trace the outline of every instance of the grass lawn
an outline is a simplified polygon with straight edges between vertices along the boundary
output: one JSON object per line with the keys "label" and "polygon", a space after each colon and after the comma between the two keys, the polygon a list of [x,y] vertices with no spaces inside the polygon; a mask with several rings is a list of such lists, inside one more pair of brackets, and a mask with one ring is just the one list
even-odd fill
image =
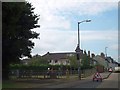
{"label": "grass lawn", "polygon": [[2,86],[2,88],[15,88],[20,87],[20,84],[15,83],[12,81],[3,81]]}
{"label": "grass lawn", "polygon": [[2,88],[30,88],[36,84],[33,83],[21,82],[9,81],[3,81],[2,86]]}
{"label": "grass lawn", "polygon": [[68,82],[68,80],[72,80],[73,78],[77,78],[76,74],[75,76],[69,76],[69,78],[68,78],[65,76],[59,77],[59,79],[22,79],[16,80],[18,79],[14,80],[16,79],[3,81],[2,86],[2,88],[32,88],[41,87],[41,89],[43,85],[46,85],[50,83],[52,84],[53,83],[63,82],[67,80]]}

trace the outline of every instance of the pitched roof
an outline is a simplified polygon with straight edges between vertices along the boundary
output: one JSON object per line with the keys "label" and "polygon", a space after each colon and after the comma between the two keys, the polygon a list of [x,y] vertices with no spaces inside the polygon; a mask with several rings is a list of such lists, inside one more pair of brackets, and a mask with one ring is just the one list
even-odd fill
{"label": "pitched roof", "polygon": [[43,55],[43,57],[48,58],[52,60],[54,59],[54,60],[67,59],[68,57],[68,56],[77,54],[75,52],[71,52],[61,53],[50,53],[48,52],[47,54]]}
{"label": "pitched roof", "polygon": [[93,59],[95,60],[100,64],[106,67],[107,67],[107,65],[105,59],[98,55],[96,55]]}
{"label": "pitched roof", "polygon": [[113,58],[109,57],[105,58],[110,62],[108,63],[113,62],[111,63],[116,63],[116,62]]}

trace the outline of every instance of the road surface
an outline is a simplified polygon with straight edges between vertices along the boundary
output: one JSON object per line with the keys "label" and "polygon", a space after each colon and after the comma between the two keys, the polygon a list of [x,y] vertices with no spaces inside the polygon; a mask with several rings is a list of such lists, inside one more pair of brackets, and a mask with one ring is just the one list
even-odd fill
{"label": "road surface", "polygon": [[120,80],[119,77],[120,73],[112,73],[109,77],[109,78],[104,80],[104,82],[100,84],[97,88],[120,88],[118,85],[119,84],[118,81]]}
{"label": "road surface", "polygon": [[[118,73],[113,73],[108,77],[110,78],[105,79],[101,82],[93,82],[92,79],[93,76],[90,77],[86,79],[82,80],[78,80],[66,83],[64,83],[56,85],[52,85],[44,86],[46,88],[118,88]],[[103,77],[105,75],[104,73]]]}

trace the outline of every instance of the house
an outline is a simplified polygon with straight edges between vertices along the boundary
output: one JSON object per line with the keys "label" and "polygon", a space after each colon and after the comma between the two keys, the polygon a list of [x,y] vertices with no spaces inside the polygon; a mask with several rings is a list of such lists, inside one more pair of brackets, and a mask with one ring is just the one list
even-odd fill
{"label": "house", "polygon": [[[76,57],[76,52],[67,52],[57,53],[53,53],[47,52],[46,54],[41,57],[46,57],[44,58],[48,59],[49,64],[54,65],[62,65],[60,64],[65,65],[70,65],[70,61],[69,58],[70,56],[74,56],[75,55]],[[85,50],[84,53],[82,49],[80,52],[80,58],[82,61],[83,56],[86,55],[90,57],[90,51],[88,51],[88,55]],[[90,58],[89,62],[90,60],[90,65],[96,65],[97,63],[97,61],[95,59],[91,58]],[[91,56],[92,56],[92,55],[91,54]]]}
{"label": "house", "polygon": [[[75,56],[77,56],[76,52],[67,52],[53,53],[48,52],[44,55],[40,57],[42,57],[46,59],[50,65],[70,65],[70,59],[69,61],[70,58],[68,57],[73,56],[77,57]],[[80,50],[80,60],[82,60],[83,56],[86,55],[90,57],[90,51],[88,51],[88,55],[85,50],[83,53],[83,50]],[[96,60],[90,59],[89,62],[90,60],[90,65],[94,65],[92,64],[96,65],[97,61]],[[25,64],[28,64],[31,60],[30,59],[26,60],[26,59],[22,61],[24,65]],[[39,55],[35,55],[37,56],[33,56],[35,57],[39,57]]]}
{"label": "house", "polygon": [[51,53],[47,52],[46,54],[41,57],[43,57],[47,58],[49,63],[49,64],[54,65],[62,65],[60,64],[65,65],[70,65],[70,62],[68,58],[70,56],[72,56],[76,54],[75,52],[59,53]]}
{"label": "house", "polygon": [[[53,53],[47,52],[46,54],[41,57],[43,57],[47,58],[49,63],[49,64],[54,65],[62,65],[60,64],[65,65],[70,65],[70,62],[69,57],[72,56],[76,55],[76,52],[68,52],[64,53],[66,52],[62,53]],[[81,51],[80,56],[81,58],[82,53]]]}
{"label": "house", "polygon": [[97,65],[98,61],[92,58],[90,61],[90,66],[95,65]]}
{"label": "house", "polygon": [[[48,64],[55,65],[70,65],[70,62],[69,57],[72,56],[76,56],[76,52],[67,52],[57,53],[53,53],[47,52],[45,55],[41,56],[42,57],[46,59],[48,59],[46,60],[50,63]],[[31,59],[23,59],[25,60],[21,60],[22,65],[23,64],[27,64],[25,65],[29,64],[30,61],[31,63]],[[80,52],[80,59],[82,58],[81,55],[82,57],[82,52]],[[34,57],[40,57],[39,55],[35,55]],[[82,51],[82,50],[81,49],[81,51]]]}
{"label": "house", "polygon": [[19,61],[21,62],[19,63],[26,65],[31,61],[28,59],[24,59]]}
{"label": "house", "polygon": [[113,71],[116,69],[114,68],[118,66],[118,63],[116,61],[115,62],[113,58],[109,57],[106,58],[106,59],[108,62],[108,68],[112,68]]}
{"label": "house", "polygon": [[116,61],[115,62],[113,58],[109,57],[105,57],[105,56],[102,52],[101,55],[97,55],[93,57],[95,58],[92,58],[97,61],[97,63],[105,67],[103,68],[107,70],[110,68],[112,68],[113,72],[115,69],[116,66],[117,68],[118,64]]}
{"label": "house", "polygon": [[97,63],[103,66],[104,66],[105,70],[106,69],[108,68],[108,64],[106,63],[109,63],[105,60],[106,59],[100,56],[101,55],[96,55],[93,59],[97,61]]}
{"label": "house", "polygon": [[90,65],[97,65],[98,62],[94,59],[95,55],[93,52],[91,55]]}
{"label": "house", "polygon": [[101,55],[95,55],[97,56],[93,57],[93,61],[94,60],[98,61],[96,63],[97,66],[96,67],[97,71],[102,73],[103,72],[108,70],[108,63],[105,59],[105,57],[102,53]]}

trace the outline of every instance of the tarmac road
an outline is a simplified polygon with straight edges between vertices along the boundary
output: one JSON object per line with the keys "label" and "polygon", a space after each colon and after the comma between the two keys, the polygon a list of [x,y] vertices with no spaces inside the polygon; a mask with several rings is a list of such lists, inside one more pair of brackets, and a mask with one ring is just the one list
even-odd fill
{"label": "tarmac road", "polygon": [[[56,85],[55,84],[53,85],[44,86],[44,88],[60,88],[58,89],[63,88],[118,88],[118,73],[113,73],[108,77],[110,78],[105,79],[101,82],[93,82],[92,80],[93,76],[91,76],[83,80],[77,80],[65,83],[63,83]],[[101,75],[103,78],[107,76],[109,73],[102,73]]]}
{"label": "tarmac road", "polygon": [[[60,90],[64,88],[66,89],[64,90],[74,88],[86,88],[90,90],[91,87],[91,89],[96,88],[118,88],[118,78],[119,74],[118,73],[114,73],[110,74],[110,72],[105,72],[107,73],[100,73],[102,77],[103,78],[104,78],[102,82],[100,82],[94,81],[93,83],[93,79],[92,81],[94,75],[90,76],[86,78],[82,78],[82,80],[74,79],[54,79],[38,80],[31,80],[27,81],[29,80],[23,81],[16,81],[19,82],[23,83],[26,82],[28,83],[29,82],[31,86],[27,86],[27,84],[25,88],[29,88],[30,89],[35,88],[35,90],[40,90],[40,88],[44,90],[44,89],[49,88],[51,90],[58,90],[58,89]],[[106,78],[107,77],[109,78]]]}
{"label": "tarmac road", "polygon": [[120,88],[118,85],[120,84],[118,81],[120,80],[119,76],[120,74],[120,73],[112,73],[109,77],[109,78],[104,80],[104,82],[100,84],[97,88]]}

